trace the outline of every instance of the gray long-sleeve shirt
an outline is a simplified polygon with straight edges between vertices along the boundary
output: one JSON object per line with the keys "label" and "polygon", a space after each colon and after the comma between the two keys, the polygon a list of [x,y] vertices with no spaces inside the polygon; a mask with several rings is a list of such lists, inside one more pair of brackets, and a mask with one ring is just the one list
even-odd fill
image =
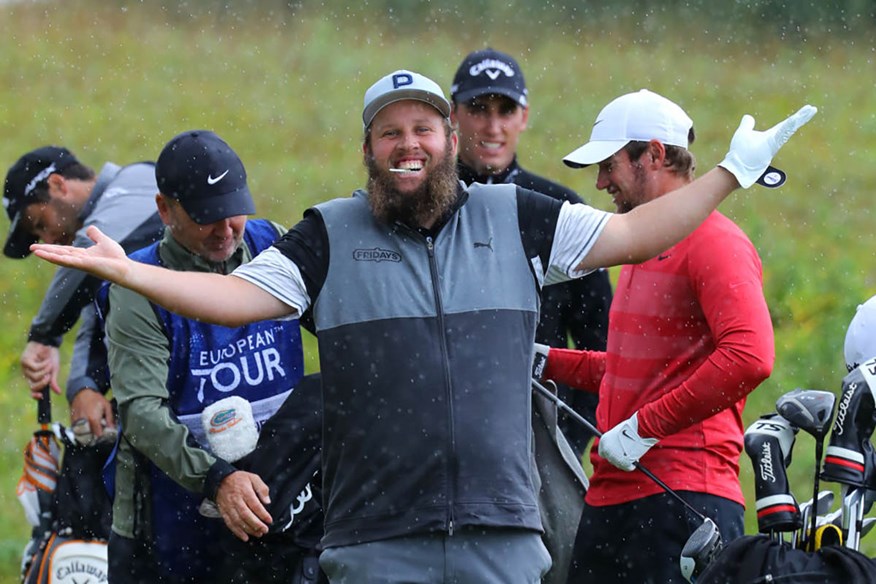
{"label": "gray long-sleeve shirt", "polygon": [[[28,340],[59,347],[63,336],[75,325],[81,314],[83,319],[74,347],[67,386],[68,400],[72,400],[76,393],[87,387],[105,392],[108,388],[105,372],[105,350],[100,329],[96,321],[91,303],[101,280],[74,269],[59,268],[54,275],[38,312],[32,322]],[[153,163],[144,162],[122,167],[112,163],[105,163],[99,173],[89,199],[80,215],[83,225],[75,235],[73,246],[90,247],[93,243],[86,234],[86,229],[93,225],[123,246],[128,253],[158,240],[163,230],[163,225],[157,213],[155,198],[157,191]]]}

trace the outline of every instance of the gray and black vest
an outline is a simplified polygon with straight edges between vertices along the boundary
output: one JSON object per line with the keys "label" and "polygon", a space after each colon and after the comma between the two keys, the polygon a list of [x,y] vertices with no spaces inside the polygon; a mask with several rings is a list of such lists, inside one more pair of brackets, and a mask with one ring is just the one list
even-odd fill
{"label": "gray and black vest", "polygon": [[325,547],[354,544],[409,534],[481,526],[541,529],[533,474],[530,381],[532,349],[538,315],[539,289],[521,241],[515,185],[473,186],[468,189],[468,197],[433,239],[399,224],[390,226],[375,221],[364,192],[316,206],[327,230],[330,257],[326,280],[312,308],[318,334],[325,406],[323,459],[326,514]]}

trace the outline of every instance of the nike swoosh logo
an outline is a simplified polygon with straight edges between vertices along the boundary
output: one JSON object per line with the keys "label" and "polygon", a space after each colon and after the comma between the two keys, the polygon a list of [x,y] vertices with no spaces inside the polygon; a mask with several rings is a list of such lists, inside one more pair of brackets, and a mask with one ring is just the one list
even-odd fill
{"label": "nike swoosh logo", "polygon": [[214,178],[210,175],[209,174],[207,178],[207,182],[209,185],[213,185],[220,181],[228,174],[229,170],[226,170],[225,172],[218,176],[219,177]]}
{"label": "nike swoosh logo", "polygon": [[597,119],[593,125],[593,127],[594,127],[598,125],[604,121],[604,119]]}

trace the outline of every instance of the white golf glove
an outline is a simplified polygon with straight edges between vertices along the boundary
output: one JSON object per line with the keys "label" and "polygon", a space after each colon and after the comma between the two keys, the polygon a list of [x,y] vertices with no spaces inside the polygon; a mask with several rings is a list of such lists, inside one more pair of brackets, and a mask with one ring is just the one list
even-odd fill
{"label": "white golf glove", "polygon": [[550,349],[550,347],[546,345],[535,343],[534,346],[534,353],[532,369],[532,377],[538,381],[541,381],[544,372],[546,368]]}
{"label": "white golf glove", "polygon": [[614,466],[628,472],[634,470],[635,465],[646,452],[659,441],[654,438],[644,438],[639,435],[638,429],[637,412],[628,419],[622,422],[603,434],[599,442],[598,453]]}
{"label": "white golf glove", "polygon": [[724,160],[718,165],[732,173],[743,188],[748,188],[757,181],[767,168],[773,157],[795,132],[812,118],[818,110],[815,106],[805,105],[794,114],[766,131],[754,131],[755,119],[747,113],[743,118],[731,141],[730,148]]}

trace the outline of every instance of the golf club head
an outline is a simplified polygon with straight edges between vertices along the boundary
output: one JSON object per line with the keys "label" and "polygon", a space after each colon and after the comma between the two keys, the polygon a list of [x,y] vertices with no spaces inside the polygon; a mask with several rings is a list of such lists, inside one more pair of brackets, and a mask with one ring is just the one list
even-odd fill
{"label": "golf club head", "polygon": [[824,437],[831,421],[836,398],[834,394],[828,391],[798,388],[780,397],[776,403],[776,410],[780,415],[800,429],[820,440]]}
{"label": "golf club head", "polygon": [[841,506],[840,508],[824,515],[819,516],[817,519],[817,526],[832,524],[842,528],[842,514],[843,510]]}
{"label": "golf club head", "polygon": [[816,532],[819,525],[818,521],[822,519],[829,511],[834,501],[834,493],[831,491],[819,491],[817,503],[814,506],[812,499],[800,504],[800,508],[802,528],[795,541],[795,547],[803,547],[802,544],[812,537],[811,522],[811,514],[815,512],[816,518]]}
{"label": "golf club head", "polygon": [[875,525],[876,527],[876,518],[868,517],[863,520],[862,524],[862,528],[860,533],[860,537],[862,538],[869,534],[872,530]]}
{"label": "golf club head", "polygon": [[680,567],[682,574],[687,581],[693,583],[697,578],[720,552],[723,548],[721,536],[716,524],[711,519],[707,518],[689,537],[683,548],[680,559]]}

